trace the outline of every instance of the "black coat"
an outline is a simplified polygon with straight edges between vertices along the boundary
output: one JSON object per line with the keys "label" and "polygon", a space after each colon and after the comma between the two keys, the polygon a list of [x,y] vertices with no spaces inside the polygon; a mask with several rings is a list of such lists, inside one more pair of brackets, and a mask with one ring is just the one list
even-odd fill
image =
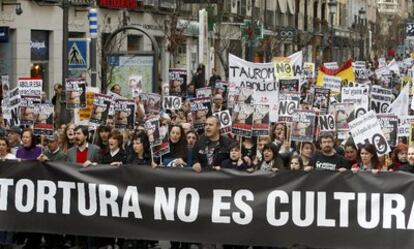
{"label": "black coat", "polygon": [[195,145],[193,149],[193,165],[196,163],[200,163],[203,169],[204,168],[215,166],[220,166],[222,161],[223,161],[229,158],[229,147],[232,141],[228,138],[223,136],[220,136],[220,140],[219,138],[218,144],[214,149],[213,156],[212,165],[208,165],[208,161],[206,148],[207,148],[210,143],[212,143],[207,137],[203,136],[202,136],[198,142]]}

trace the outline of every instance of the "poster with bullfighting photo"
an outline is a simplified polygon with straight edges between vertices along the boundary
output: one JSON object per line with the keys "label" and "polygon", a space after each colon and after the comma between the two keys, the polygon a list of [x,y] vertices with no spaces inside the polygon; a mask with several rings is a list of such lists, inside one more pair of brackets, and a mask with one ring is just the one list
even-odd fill
{"label": "poster with bullfighting photo", "polygon": [[200,130],[204,129],[204,127],[207,117],[211,115],[211,99],[209,98],[193,98],[195,99],[191,99],[190,104],[191,102],[191,109],[193,121],[193,126],[195,130]]}
{"label": "poster with bullfighting photo", "polygon": [[319,110],[320,114],[327,114],[329,110],[330,100],[330,95],[331,91],[330,89],[315,87],[313,93],[313,102],[312,107],[315,109]]}
{"label": "poster with bullfighting photo", "polygon": [[155,158],[156,157],[160,157],[170,152],[169,136],[169,132],[168,125],[164,125],[159,127],[159,136],[160,144],[152,148],[152,152]]}
{"label": "poster with bullfighting photo", "polygon": [[144,127],[148,137],[150,144],[150,145],[152,148],[161,144],[162,143],[160,135],[160,120],[159,116],[147,120],[144,124]]}
{"label": "poster with bullfighting photo", "polygon": [[136,108],[134,100],[124,99],[118,99],[115,101],[114,112],[115,112],[114,119],[115,128],[118,129],[126,129],[130,130],[134,129],[135,123],[135,112]]}
{"label": "poster with bullfighting photo", "polygon": [[308,110],[298,110],[293,117],[292,122],[291,140],[293,141],[300,142],[313,142],[314,135],[315,129],[315,123],[316,115],[314,111]]}
{"label": "poster with bullfighting photo", "polygon": [[141,93],[139,96],[139,102],[143,104],[145,112],[145,114],[149,114],[153,113],[157,114],[160,112],[161,108],[161,96],[160,94],[150,93]]}
{"label": "poster with bullfighting photo", "polygon": [[80,108],[85,108],[86,106],[86,83],[85,79],[81,78],[77,79],[66,79],[65,85],[66,97],[66,109],[73,110],[71,109]]}
{"label": "poster with bullfighting photo", "polygon": [[38,106],[41,102],[41,96],[35,96],[23,95],[21,96],[20,109],[20,125],[29,126],[34,124],[36,111],[39,111]]}
{"label": "poster with bullfighting photo", "polygon": [[233,110],[233,115],[232,119],[233,119],[232,133],[239,136],[244,137],[252,137],[252,136],[253,114],[255,110],[255,109],[254,105],[243,103],[237,103]]}
{"label": "poster with bullfighting photo", "polygon": [[89,123],[92,126],[102,126],[106,125],[107,119],[109,112],[110,107],[112,103],[112,96],[103,94],[95,94],[94,96],[94,100],[93,104],[92,113],[90,118]]}
{"label": "poster with bullfighting photo", "polygon": [[398,121],[398,117],[396,115],[390,114],[377,114],[377,117],[380,123],[381,128],[385,138],[390,146],[392,147],[396,146],[397,142]]}
{"label": "poster with bullfighting photo", "polygon": [[196,97],[199,98],[209,97],[210,99],[212,96],[212,91],[211,87],[203,87],[205,88],[200,88],[196,89]]}
{"label": "poster with bullfighting photo", "polygon": [[252,136],[257,137],[262,136],[266,136],[270,135],[270,131],[269,112],[269,106],[267,105],[255,105],[255,110],[253,114]]}
{"label": "poster with bullfighting photo", "polygon": [[35,108],[35,117],[33,133],[37,136],[43,135],[48,136],[52,136],[54,133],[54,105],[50,103],[51,104],[38,104]]}
{"label": "poster with bullfighting photo", "polygon": [[299,92],[299,79],[279,79],[279,89],[280,93],[290,93]]}
{"label": "poster with bullfighting photo", "polygon": [[177,96],[184,97],[187,95],[187,71],[186,69],[182,69],[170,68],[169,71],[169,95],[173,96]]}

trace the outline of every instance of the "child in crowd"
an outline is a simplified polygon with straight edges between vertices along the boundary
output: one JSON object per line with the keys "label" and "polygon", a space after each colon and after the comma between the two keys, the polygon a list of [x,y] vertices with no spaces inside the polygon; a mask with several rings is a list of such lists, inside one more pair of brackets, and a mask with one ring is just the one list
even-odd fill
{"label": "child in crowd", "polygon": [[295,171],[299,170],[303,170],[303,163],[301,157],[298,155],[293,155],[290,160],[289,165],[290,170],[295,170]]}
{"label": "child in crowd", "polygon": [[242,155],[240,149],[240,145],[237,143],[232,143],[229,148],[230,154],[229,153],[230,158],[223,161],[222,160],[221,167],[222,168],[228,168],[241,170],[245,170],[249,167],[248,166],[244,160],[242,159]]}

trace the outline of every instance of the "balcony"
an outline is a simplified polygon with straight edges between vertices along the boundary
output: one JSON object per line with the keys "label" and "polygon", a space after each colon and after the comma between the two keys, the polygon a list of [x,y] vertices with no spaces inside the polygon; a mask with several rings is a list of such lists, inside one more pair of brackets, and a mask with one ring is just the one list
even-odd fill
{"label": "balcony", "polygon": [[398,0],[377,0],[377,5],[379,13],[384,14],[394,15],[399,13],[399,5]]}

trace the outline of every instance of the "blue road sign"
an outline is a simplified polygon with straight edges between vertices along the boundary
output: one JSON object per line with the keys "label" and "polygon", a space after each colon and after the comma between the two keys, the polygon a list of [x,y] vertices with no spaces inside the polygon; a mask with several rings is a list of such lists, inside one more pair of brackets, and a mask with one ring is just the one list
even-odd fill
{"label": "blue road sign", "polygon": [[68,68],[71,69],[83,70],[87,70],[89,65],[88,50],[88,44],[87,39],[77,38],[75,39],[69,39],[68,44]]}

